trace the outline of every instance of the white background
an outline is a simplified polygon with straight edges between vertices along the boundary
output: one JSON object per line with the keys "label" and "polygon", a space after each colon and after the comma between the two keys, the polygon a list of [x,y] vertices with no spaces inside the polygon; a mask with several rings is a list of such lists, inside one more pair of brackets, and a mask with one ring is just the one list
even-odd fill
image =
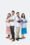
{"label": "white background", "polygon": [[[0,45],[30,45],[30,0],[0,0]],[[28,32],[26,36],[27,38],[23,40],[23,39],[18,41],[17,43],[17,41],[13,42],[5,38],[6,34],[5,32],[6,30],[6,25],[5,21],[6,19],[7,13],[11,11],[11,10],[20,11],[20,15],[23,11],[26,15],[26,18],[28,22],[27,25],[27,32]]]}

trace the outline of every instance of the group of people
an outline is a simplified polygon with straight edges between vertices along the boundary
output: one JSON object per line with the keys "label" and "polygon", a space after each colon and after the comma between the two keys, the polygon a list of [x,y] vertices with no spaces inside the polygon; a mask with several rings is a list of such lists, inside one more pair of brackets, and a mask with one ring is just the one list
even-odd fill
{"label": "group of people", "polygon": [[[27,23],[27,21],[24,13],[22,13],[20,18],[20,12],[17,12],[15,13],[15,11],[13,10],[11,11],[12,12],[7,14],[7,18],[6,18],[6,33],[7,33],[7,37],[6,38],[10,38],[12,41],[15,41],[15,38],[16,40],[19,40],[19,32],[20,32],[20,28],[21,28],[21,34],[22,34],[22,37],[21,37],[22,39],[26,37],[23,35],[27,33],[26,23]],[[11,38],[10,37],[11,37]]]}

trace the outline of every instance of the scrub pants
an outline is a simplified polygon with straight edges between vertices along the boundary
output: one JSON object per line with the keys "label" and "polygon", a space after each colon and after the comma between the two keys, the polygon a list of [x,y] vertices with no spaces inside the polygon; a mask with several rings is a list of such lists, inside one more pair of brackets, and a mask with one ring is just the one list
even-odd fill
{"label": "scrub pants", "polygon": [[19,38],[20,27],[16,27],[15,34],[15,38]]}

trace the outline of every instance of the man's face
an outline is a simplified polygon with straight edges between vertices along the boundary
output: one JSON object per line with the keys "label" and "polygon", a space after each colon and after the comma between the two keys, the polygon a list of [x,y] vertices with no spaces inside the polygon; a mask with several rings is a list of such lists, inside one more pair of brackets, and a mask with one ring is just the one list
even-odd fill
{"label": "man's face", "polygon": [[14,13],[16,12],[12,12],[12,15],[16,14]]}
{"label": "man's face", "polygon": [[20,13],[15,14],[18,16],[19,14]]}

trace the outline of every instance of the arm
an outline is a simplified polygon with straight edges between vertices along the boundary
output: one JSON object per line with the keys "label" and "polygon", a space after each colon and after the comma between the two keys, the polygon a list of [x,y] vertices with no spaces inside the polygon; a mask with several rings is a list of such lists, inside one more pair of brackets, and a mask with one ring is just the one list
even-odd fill
{"label": "arm", "polygon": [[26,19],[24,22],[23,20],[23,23],[27,23]]}
{"label": "arm", "polygon": [[9,22],[13,22],[15,20],[9,20]]}
{"label": "arm", "polygon": [[10,22],[13,22],[15,19],[15,17],[11,17],[10,20]]}

